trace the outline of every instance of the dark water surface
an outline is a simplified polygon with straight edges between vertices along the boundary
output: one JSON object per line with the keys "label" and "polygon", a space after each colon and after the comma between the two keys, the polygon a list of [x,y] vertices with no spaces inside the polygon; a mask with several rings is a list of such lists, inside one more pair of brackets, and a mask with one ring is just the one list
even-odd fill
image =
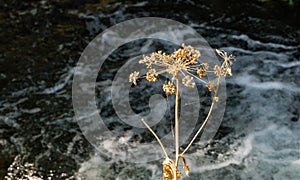
{"label": "dark water surface", "polygon": [[[44,1],[15,1],[2,0],[0,4],[0,82],[1,86],[0,105],[0,179],[159,179],[161,174],[161,161],[144,164],[132,164],[113,159],[105,154],[98,153],[83,136],[74,116],[72,104],[72,81],[74,69],[82,51],[95,36],[106,28],[131,18],[152,16],[168,18],[181,22],[194,28],[206,39],[213,48],[219,48],[231,52],[237,56],[237,61],[233,68],[234,76],[227,81],[227,104],[223,122],[213,142],[204,148],[198,148],[197,142],[186,157],[192,170],[190,179],[300,179],[300,44],[299,1],[295,1],[294,6],[289,6],[287,2],[227,1],[179,1],[175,2],[155,1],[127,1],[123,2],[111,1],[72,1],[66,0]],[[123,132],[122,141],[125,145],[134,141],[138,143],[151,140],[152,136],[131,133],[131,128],[119,122],[108,97],[111,83],[115,74],[127,58],[137,53],[140,47],[153,48],[157,47],[161,48],[165,45],[151,40],[150,44],[142,42],[122,47],[110,57],[98,76],[97,87],[97,104],[111,129],[119,127]],[[148,111],[146,104],[136,108],[136,112]],[[146,99],[152,92],[141,94],[141,99]],[[112,144],[117,140],[106,138],[105,143]],[[121,151],[123,147],[116,146],[115,149]]]}

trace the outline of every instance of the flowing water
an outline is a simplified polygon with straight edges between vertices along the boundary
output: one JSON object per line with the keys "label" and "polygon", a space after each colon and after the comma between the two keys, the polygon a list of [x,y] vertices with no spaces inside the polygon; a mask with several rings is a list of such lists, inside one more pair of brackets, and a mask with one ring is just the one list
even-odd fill
{"label": "flowing water", "polygon": [[[140,49],[150,52],[160,48],[171,49],[175,47],[165,42],[152,41],[139,41],[120,48],[109,57],[98,76],[96,85],[97,105],[109,128],[118,130],[119,134],[115,137],[103,136],[103,149],[110,149],[121,158],[114,158],[108,154],[95,150],[84,137],[76,121],[72,105],[72,80],[76,65],[82,51],[98,33],[115,24],[132,18],[154,16],[173,19],[192,27],[205,38],[212,47],[232,52],[238,58],[233,67],[233,76],[227,80],[227,98],[226,109],[220,129],[214,139],[204,148],[197,141],[186,157],[191,170],[190,178],[182,179],[300,179],[300,37],[299,26],[291,19],[285,21],[278,13],[276,17],[269,16],[270,11],[262,3],[246,2],[239,4],[231,3],[227,4],[222,1],[202,2],[189,1],[168,3],[128,1],[124,2],[108,1],[86,3],[82,1],[44,1],[32,2],[2,1],[1,6],[0,80],[1,84],[0,109],[0,179],[160,179],[162,171],[161,163],[163,159],[147,163],[131,163],[126,160],[126,155],[133,144],[138,145],[152,140],[152,136],[144,129],[133,128],[119,121],[109,97],[111,84],[116,73],[129,57],[137,55]],[[134,107],[137,113],[149,111],[147,103],[153,91],[160,91],[155,87],[149,87],[144,83],[143,93],[136,95],[138,90],[133,90],[133,94],[140,99],[135,101],[140,105]],[[286,14],[297,11],[291,7],[284,7]],[[144,156],[155,150],[148,149]],[[172,119],[172,113],[166,114]],[[170,131],[162,128],[161,132]]]}

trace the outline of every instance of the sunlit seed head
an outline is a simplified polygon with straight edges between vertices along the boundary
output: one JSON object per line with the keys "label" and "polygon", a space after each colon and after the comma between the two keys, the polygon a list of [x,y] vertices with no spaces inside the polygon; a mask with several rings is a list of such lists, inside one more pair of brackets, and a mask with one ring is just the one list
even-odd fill
{"label": "sunlit seed head", "polygon": [[220,66],[216,65],[214,67],[214,73],[218,78],[221,74],[221,70]]}
{"label": "sunlit seed head", "polygon": [[135,71],[133,72],[129,75],[129,82],[134,83],[132,84],[137,85],[137,82],[136,82],[138,78],[139,74],[139,72]]}
{"label": "sunlit seed head", "polygon": [[202,67],[200,68],[198,68],[197,71],[198,76],[201,78],[205,77],[207,74],[206,75],[206,70]]}
{"label": "sunlit seed head", "polygon": [[186,87],[190,88],[194,88],[195,84],[193,80],[193,77],[192,77],[188,75],[186,76],[182,79],[182,82]]}
{"label": "sunlit seed head", "polygon": [[166,94],[167,95],[175,94],[175,89],[176,91],[175,85],[169,81],[168,84],[163,84],[163,90]]}
{"label": "sunlit seed head", "polygon": [[[191,46],[187,46],[183,44],[181,48],[168,55],[160,50],[151,54],[150,56],[145,56],[138,62],[141,64],[145,64],[148,69],[149,69],[146,75],[146,79],[150,82],[157,82],[159,74],[166,73],[172,75],[173,80],[182,78],[182,82],[184,86],[190,88],[194,88],[195,86],[194,78],[199,80],[205,83],[209,91],[214,91],[218,88],[219,84],[215,84],[200,79],[206,77],[209,70],[209,63],[205,62],[201,64],[198,64],[198,58],[201,56],[200,51],[196,50]],[[232,76],[231,66],[235,58],[233,55],[228,55],[226,51],[216,49],[217,54],[222,57],[224,61],[221,65],[214,65],[213,71],[216,77],[224,76],[225,77],[228,75]],[[163,85],[163,89],[167,95],[175,94],[175,85],[169,82]],[[129,82],[133,82],[135,86],[137,84],[138,72],[135,72],[129,75]],[[197,74],[198,76],[194,75]]]}
{"label": "sunlit seed head", "polygon": [[150,82],[156,82],[157,80],[157,78],[158,74],[157,74],[155,69],[149,69],[148,73],[147,71],[146,79]]}

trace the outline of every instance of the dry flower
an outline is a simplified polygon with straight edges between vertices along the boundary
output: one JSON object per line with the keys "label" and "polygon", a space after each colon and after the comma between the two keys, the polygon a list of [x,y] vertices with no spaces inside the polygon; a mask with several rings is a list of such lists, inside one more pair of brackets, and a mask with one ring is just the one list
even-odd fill
{"label": "dry flower", "polygon": [[150,82],[156,82],[157,80],[157,78],[158,74],[157,74],[155,69],[151,69],[147,72],[146,79]]}
{"label": "dry flower", "polygon": [[[169,81],[167,84],[163,84],[162,88],[166,95],[175,94],[176,99],[175,102],[175,125],[174,129],[175,133],[175,159],[174,161],[170,159],[159,137],[143,119],[141,120],[144,124],[157,140],[161,147],[165,157],[163,164],[163,180],[176,180],[180,178],[181,174],[178,169],[178,162],[181,158],[183,161],[183,168],[185,169],[187,177],[189,175],[190,169],[187,165],[184,155],[189,149],[197,137],[206,126],[215,103],[219,101],[218,94],[218,90],[221,76],[225,77],[228,75],[232,76],[231,66],[235,58],[231,55],[228,56],[225,51],[216,49],[217,54],[222,57],[224,61],[221,65],[215,65],[213,70],[214,71],[209,71],[209,64],[205,62],[200,65],[197,61],[201,54],[191,46],[187,46],[183,44],[181,48],[168,55],[161,51],[155,52],[148,56],[144,56],[139,62],[141,64],[145,64],[148,69],[149,69],[146,75],[146,79],[150,82],[156,82],[158,79],[158,75],[166,73],[171,75],[173,83]],[[208,114],[192,139],[184,150],[180,154],[179,141],[179,110],[180,86],[180,79],[183,85],[189,88],[194,88],[195,86],[194,78],[205,84],[209,91],[213,91],[213,100]],[[218,78],[215,84],[211,81],[207,82],[204,78],[211,72]],[[129,75],[129,81],[135,84],[139,74],[140,73],[135,71]]]}
{"label": "dry flower", "polygon": [[187,87],[190,88],[194,88],[195,84],[193,81],[193,77],[192,77],[188,75],[186,76],[182,79],[182,83]]}
{"label": "dry flower", "polygon": [[215,65],[214,68],[214,73],[218,78],[220,76],[222,72],[220,66],[219,65]]}
{"label": "dry flower", "polygon": [[[233,63],[234,60],[235,62],[235,57],[233,55],[229,55],[229,56],[226,54],[228,53],[223,50],[220,50],[216,49],[216,51],[220,57],[221,56],[224,60],[224,62],[223,62],[221,67],[218,70],[217,74],[221,75],[222,76],[226,77],[228,73],[231,77],[232,75],[231,66]],[[215,72],[216,74],[216,71]]]}
{"label": "dry flower", "polygon": [[204,77],[208,74],[206,74],[206,70],[202,67],[197,69],[197,73],[201,79],[202,78]]}
{"label": "dry flower", "polygon": [[136,81],[139,75],[139,72],[135,71],[131,73],[129,77],[129,82],[134,83],[132,84],[137,85],[137,82]]}
{"label": "dry flower", "polygon": [[200,51],[196,50],[191,46],[187,46],[183,45],[183,48],[179,49],[171,54],[167,55],[161,51],[160,51],[153,53],[149,56],[144,56],[142,60],[139,61],[140,64],[146,64],[147,68],[151,68],[155,66],[157,67],[157,74],[166,73],[172,74],[174,79],[178,76],[179,72],[190,72],[194,71],[194,67],[191,67],[191,65],[197,65],[197,60],[200,56]]}
{"label": "dry flower", "polygon": [[167,96],[168,95],[175,94],[175,85],[169,81],[168,84],[164,84],[163,87],[163,89]]}
{"label": "dry flower", "polygon": [[183,168],[185,169],[187,177],[188,175],[189,177],[190,170],[189,165],[188,167],[185,159],[183,156],[184,155],[179,155],[179,159],[180,157],[183,161]]}

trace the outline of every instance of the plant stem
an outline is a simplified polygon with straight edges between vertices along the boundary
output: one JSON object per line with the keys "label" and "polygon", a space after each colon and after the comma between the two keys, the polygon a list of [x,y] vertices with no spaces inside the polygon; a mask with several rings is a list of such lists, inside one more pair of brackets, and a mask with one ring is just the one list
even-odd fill
{"label": "plant stem", "polygon": [[216,98],[218,93],[220,80],[220,77],[218,77],[217,84],[217,86],[214,94],[212,103],[208,113],[204,121],[201,126],[198,130],[197,132],[192,139],[188,145],[185,149],[180,155],[181,156],[183,156],[189,149],[195,140],[202,130],[206,125],[211,115],[215,102],[214,98]]}
{"label": "plant stem", "polygon": [[[179,106],[180,90],[180,83],[178,75],[176,78],[176,92],[175,109],[175,153],[176,151],[175,156],[176,159],[175,160],[176,169],[178,165],[179,155]],[[175,176],[176,178],[176,173]]]}
{"label": "plant stem", "polygon": [[189,149],[197,137],[200,133],[207,123],[211,114],[212,110],[214,106],[214,101],[211,106],[208,114],[206,118],[199,129],[198,130],[197,132],[188,145],[185,149],[181,154],[182,157]]}
{"label": "plant stem", "polygon": [[141,119],[141,120],[151,133],[152,133],[159,143],[161,147],[163,152],[164,152],[165,156],[165,158],[169,158],[168,157],[167,153],[160,139],[157,135],[152,129],[144,120],[145,119]]}

